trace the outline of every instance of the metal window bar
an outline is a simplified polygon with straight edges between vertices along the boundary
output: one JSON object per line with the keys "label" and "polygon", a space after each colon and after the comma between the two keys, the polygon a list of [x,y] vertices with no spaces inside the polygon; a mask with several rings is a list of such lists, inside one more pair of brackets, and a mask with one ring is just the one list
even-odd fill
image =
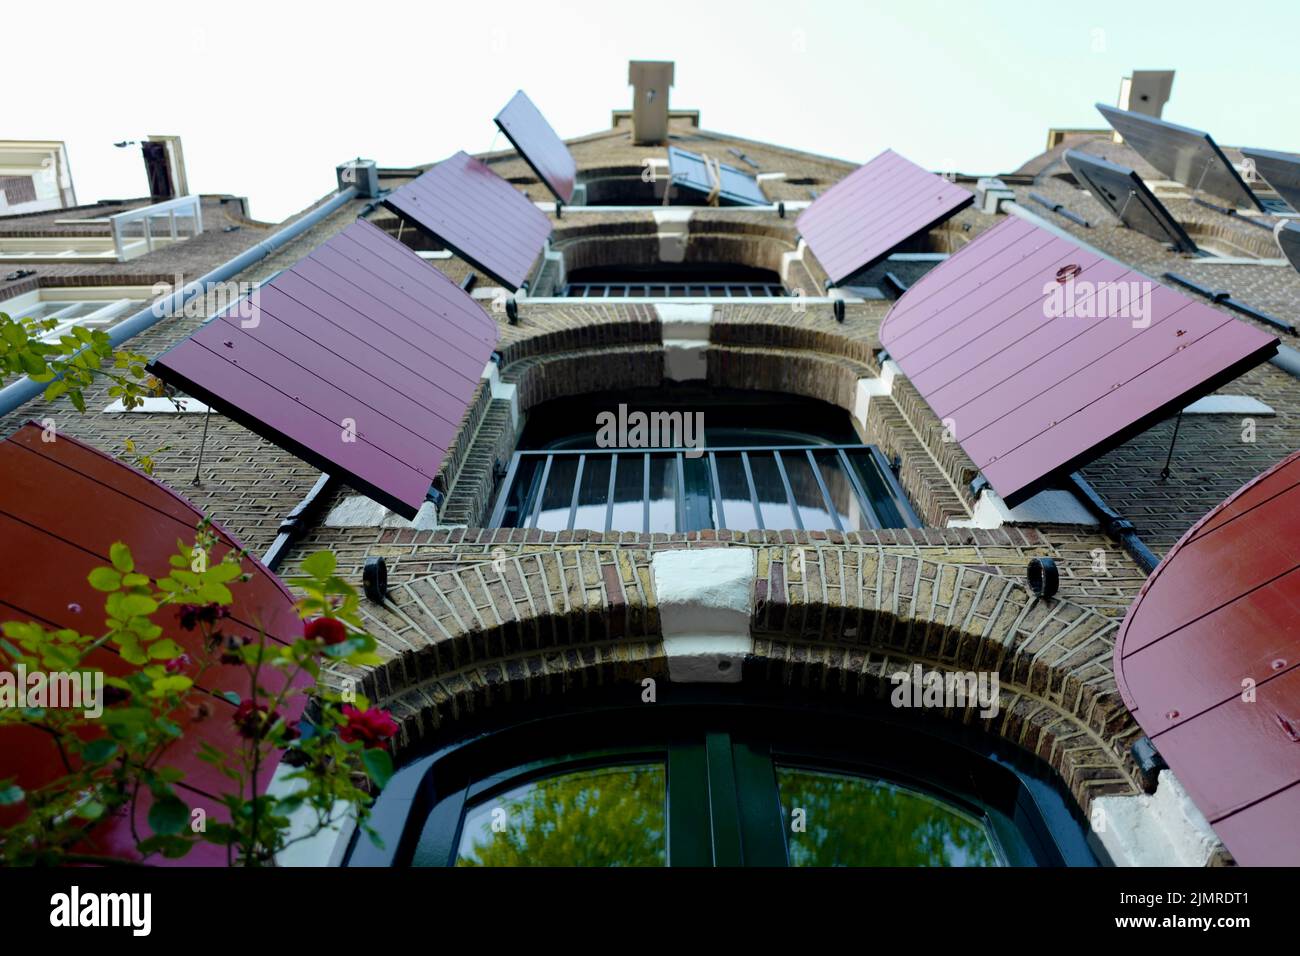
{"label": "metal window bar", "polygon": [[[864,523],[874,528],[886,527],[881,512],[863,483],[864,477],[848,453],[867,454],[887,500],[905,528],[922,526],[885,457],[875,445],[817,445],[765,446],[720,446],[707,449],[706,474],[714,512],[708,523],[717,531],[728,527],[718,464],[718,455],[736,456],[742,469],[757,529],[766,530],[750,454],[772,454],[795,529],[806,530],[782,453],[801,455],[809,464],[834,530],[845,530],[816,454],[831,454],[844,474],[862,510]],[[620,453],[610,449],[568,449],[553,451],[523,451],[514,453],[492,514],[491,527],[502,527],[519,474],[530,475],[528,491],[519,496],[518,526],[530,528],[538,527],[556,458],[577,456],[578,462],[572,488],[567,488],[567,508],[561,513],[567,530],[574,529],[588,458],[606,458],[611,462],[603,521],[604,531],[614,531],[613,517]],[[671,493],[674,504],[676,530],[683,531],[688,516],[685,454],[700,452],[699,448],[662,448],[640,453],[642,464],[641,531],[650,533],[651,498],[651,467],[671,454],[670,470],[675,486]],[[527,458],[544,458],[540,469],[521,470],[520,461]],[[554,489],[550,499],[555,502],[561,489]]]}
{"label": "metal window bar", "polygon": [[841,532],[844,530],[828,488],[813,453],[812,448],[805,449],[806,457],[822,496],[827,511],[830,516],[836,530]]}
{"label": "metal window bar", "polygon": [[797,530],[804,530],[802,519],[781,455],[780,450],[773,449],[772,453],[774,458],[792,516]]}
{"label": "metal window bar", "polygon": [[615,500],[617,470],[619,457],[617,452],[612,454],[608,487],[606,513],[604,531],[609,533],[612,529],[613,512]]}
{"label": "metal window bar", "polygon": [[709,472],[716,511],[715,520],[715,527],[721,529],[727,527],[720,482],[717,469],[716,454],[712,451],[708,451]]}

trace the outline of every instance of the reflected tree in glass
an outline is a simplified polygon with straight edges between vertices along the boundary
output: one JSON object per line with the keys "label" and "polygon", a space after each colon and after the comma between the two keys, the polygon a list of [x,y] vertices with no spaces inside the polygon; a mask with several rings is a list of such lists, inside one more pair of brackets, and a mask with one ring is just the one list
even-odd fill
{"label": "reflected tree in glass", "polygon": [[[966,813],[923,794],[878,779],[789,768],[778,768],[777,773],[791,866],[872,866],[895,867],[928,866],[1003,866],[986,825]],[[792,832],[793,810],[802,809],[805,832]]]}
{"label": "reflected tree in glass", "polygon": [[665,809],[667,780],[662,765],[639,765],[588,769],[537,780],[470,808],[465,815],[456,866],[664,866],[667,861]]}

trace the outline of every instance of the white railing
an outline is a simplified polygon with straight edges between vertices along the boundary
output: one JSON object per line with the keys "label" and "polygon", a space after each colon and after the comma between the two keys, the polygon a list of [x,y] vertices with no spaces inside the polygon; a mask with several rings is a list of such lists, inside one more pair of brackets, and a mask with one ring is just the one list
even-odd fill
{"label": "white railing", "polygon": [[[156,243],[163,241],[174,243],[181,239],[197,235],[203,231],[201,204],[199,196],[188,195],[127,211],[109,217],[114,245],[118,260],[122,261],[153,251]],[[177,219],[193,219],[193,231],[183,237],[178,231]],[[156,234],[153,223],[155,219],[167,219],[166,232]],[[126,231],[137,223],[142,223],[142,235],[128,235]]]}

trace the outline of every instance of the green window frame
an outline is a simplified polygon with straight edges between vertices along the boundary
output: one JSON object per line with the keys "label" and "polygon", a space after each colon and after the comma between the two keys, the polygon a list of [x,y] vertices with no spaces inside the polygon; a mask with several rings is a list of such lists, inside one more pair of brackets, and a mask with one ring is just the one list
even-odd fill
{"label": "green window frame", "polygon": [[372,821],[385,843],[381,849],[363,837],[355,839],[345,866],[454,866],[468,810],[530,784],[593,768],[663,766],[665,775],[664,862],[671,867],[749,866],[780,867],[791,865],[789,824],[778,784],[778,767],[862,779],[929,799],[985,830],[1000,864],[1016,866],[1096,865],[1081,821],[1049,774],[986,739],[958,740],[875,718],[829,717],[781,707],[648,706],[584,709],[522,723],[448,746],[407,766],[395,776],[378,801]]}

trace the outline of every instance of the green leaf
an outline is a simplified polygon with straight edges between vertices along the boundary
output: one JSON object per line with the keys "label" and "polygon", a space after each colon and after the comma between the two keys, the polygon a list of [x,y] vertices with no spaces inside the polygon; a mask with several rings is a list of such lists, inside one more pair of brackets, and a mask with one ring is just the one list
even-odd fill
{"label": "green leaf", "polygon": [[122,579],[120,574],[115,569],[104,567],[94,568],[88,576],[89,583],[97,590],[105,592],[112,592],[118,590]]}
{"label": "green leaf", "polygon": [[391,757],[387,751],[377,748],[371,748],[364,751],[363,756],[363,763],[368,774],[375,784],[381,788],[387,785],[394,772],[394,768]]}
{"label": "green leaf", "polygon": [[155,660],[173,660],[185,652],[181,645],[170,639],[162,639],[151,644],[148,650],[149,657]]}
{"label": "green leaf", "polygon": [[102,738],[90,742],[83,747],[81,752],[83,759],[92,764],[102,763],[108,760],[116,753],[118,746],[112,739]]}
{"label": "green leaf", "polygon": [[129,547],[122,542],[116,542],[110,546],[110,559],[117,570],[125,574],[134,571],[134,563]]}
{"label": "green leaf", "polygon": [[156,835],[174,835],[183,831],[188,824],[190,816],[190,808],[181,800],[173,794],[157,800],[150,809],[147,822]]}
{"label": "green leaf", "polygon": [[336,557],[331,551],[320,551],[312,554],[302,561],[301,566],[302,571],[309,575],[317,577],[327,577],[334,571],[336,564]]}

